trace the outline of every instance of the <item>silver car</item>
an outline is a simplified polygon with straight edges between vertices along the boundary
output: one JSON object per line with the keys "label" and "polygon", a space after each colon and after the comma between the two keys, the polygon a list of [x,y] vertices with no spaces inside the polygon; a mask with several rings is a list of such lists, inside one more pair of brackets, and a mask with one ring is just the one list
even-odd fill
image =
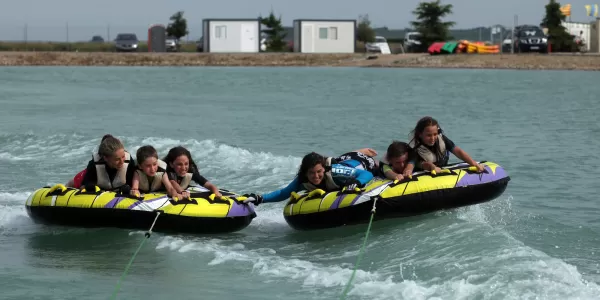
{"label": "silver car", "polygon": [[180,47],[178,39],[172,36],[168,36],[165,41],[166,51],[169,52],[176,52],[178,51]]}
{"label": "silver car", "polygon": [[118,34],[115,40],[115,48],[117,52],[131,52],[138,51],[139,43],[139,41],[136,35],[132,33],[121,33],[119,34]]}

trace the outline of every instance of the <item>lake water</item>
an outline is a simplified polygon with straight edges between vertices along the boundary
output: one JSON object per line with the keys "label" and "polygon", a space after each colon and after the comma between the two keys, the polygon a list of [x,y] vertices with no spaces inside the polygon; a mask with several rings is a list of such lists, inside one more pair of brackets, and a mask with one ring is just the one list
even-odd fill
{"label": "lake water", "polygon": [[[598,95],[600,91],[595,72],[543,71],[323,68],[128,68],[0,67],[0,287],[1,299],[109,299],[130,257],[143,239],[143,231],[112,229],[83,229],[33,224],[25,212],[24,203],[32,191],[41,186],[66,182],[84,167],[103,134],[110,133],[122,139],[131,154],[144,144],[153,144],[163,157],[169,148],[180,144],[189,147],[204,176],[220,187],[240,192],[269,192],[292,181],[302,156],[311,150],[331,156],[362,147],[374,147],[382,157],[392,139],[405,140],[419,118],[430,114],[439,120],[448,137],[477,160],[496,161],[507,170],[512,179],[504,194],[489,203],[412,218],[374,222],[364,257],[346,299],[598,299],[600,292],[600,209],[598,193],[600,136]],[[138,254],[120,289],[119,299],[338,299],[349,279],[367,228],[367,224],[302,233],[289,228],[281,213],[285,202],[260,205],[251,226],[236,233],[206,236],[153,234]]]}

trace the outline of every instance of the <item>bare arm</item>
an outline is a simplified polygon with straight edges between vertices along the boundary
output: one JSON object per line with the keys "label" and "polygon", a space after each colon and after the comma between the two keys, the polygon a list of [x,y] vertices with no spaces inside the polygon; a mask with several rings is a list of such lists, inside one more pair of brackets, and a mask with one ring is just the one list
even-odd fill
{"label": "bare arm", "polygon": [[204,186],[204,187],[208,189],[217,197],[222,197],[222,195],[216,186],[209,182],[206,182]]}
{"label": "bare arm", "polygon": [[460,159],[472,166],[477,166],[477,162],[474,161],[470,156],[470,155],[460,148],[461,147],[455,146],[452,152],[452,153]]}
{"label": "bare arm", "polygon": [[432,171],[441,172],[441,168],[437,167],[434,163],[430,162],[422,162],[421,165],[423,170]]}
{"label": "bare arm", "polygon": [[170,183],[173,189],[178,193],[184,192],[183,191],[183,190],[177,182],[178,181],[173,180],[169,180]]}
{"label": "bare arm", "polygon": [[362,148],[360,149],[352,151],[355,152],[359,152],[364,154],[370,157],[374,157],[377,156],[377,152],[374,149],[370,148]]}
{"label": "bare arm", "polygon": [[134,172],[132,182],[131,191],[130,189],[130,194],[134,195],[139,196],[139,180],[140,180],[138,172]]}
{"label": "bare arm", "polygon": [[389,170],[384,173],[384,174],[387,179],[392,180],[401,180],[405,177],[401,174],[396,174],[393,170]]}
{"label": "bare arm", "polygon": [[182,196],[173,186],[168,178],[167,174],[165,173],[162,177],[162,182],[166,190],[168,195],[172,198],[182,198]]}
{"label": "bare arm", "polygon": [[411,162],[409,162],[406,166],[403,172],[403,176],[405,177],[409,177],[413,175],[412,174],[414,170],[414,164]]}
{"label": "bare arm", "polygon": [[476,167],[478,170],[480,172],[484,170],[484,166],[480,164],[479,164],[470,157],[471,156],[459,147],[455,146],[452,152],[452,153],[460,159],[472,166]]}

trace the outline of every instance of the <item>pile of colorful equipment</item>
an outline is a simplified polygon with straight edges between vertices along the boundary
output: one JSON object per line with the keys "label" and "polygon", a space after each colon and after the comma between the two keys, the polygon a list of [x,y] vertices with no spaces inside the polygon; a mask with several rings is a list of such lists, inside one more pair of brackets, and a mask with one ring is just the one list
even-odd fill
{"label": "pile of colorful equipment", "polygon": [[466,40],[462,40],[457,42],[435,42],[428,48],[428,52],[432,55],[442,54],[465,53],[475,53],[484,54],[495,53],[499,53],[499,45],[492,45],[482,42],[470,42]]}

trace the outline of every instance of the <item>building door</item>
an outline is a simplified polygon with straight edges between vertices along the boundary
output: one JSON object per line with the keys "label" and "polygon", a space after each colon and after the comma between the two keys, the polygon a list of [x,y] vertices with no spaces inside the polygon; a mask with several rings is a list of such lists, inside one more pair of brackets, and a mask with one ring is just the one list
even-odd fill
{"label": "building door", "polygon": [[301,52],[306,53],[310,53],[314,52],[314,25],[310,24],[304,25],[303,23],[302,27],[301,44]]}
{"label": "building door", "polygon": [[257,45],[258,47],[256,24],[241,24],[241,37],[240,52],[258,52]]}

